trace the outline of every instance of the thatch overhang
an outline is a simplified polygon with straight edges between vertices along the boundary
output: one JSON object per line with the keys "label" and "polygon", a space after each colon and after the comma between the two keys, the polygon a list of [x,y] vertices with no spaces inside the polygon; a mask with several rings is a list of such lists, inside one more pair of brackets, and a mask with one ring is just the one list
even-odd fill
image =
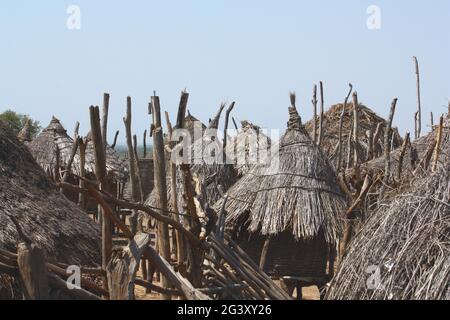
{"label": "thatch overhang", "polygon": [[432,174],[428,172],[414,178],[409,188],[394,196],[383,199],[377,209],[370,213],[370,217],[360,232],[354,237],[341,263],[327,295],[329,300],[450,300],[450,163],[439,165],[439,170]]}
{"label": "thatch overhang", "polygon": [[[0,247],[13,252],[17,251],[18,236],[15,226],[9,217],[14,216],[28,237],[45,251],[47,260],[51,262],[59,262],[73,265],[94,267],[100,265],[101,247],[101,234],[98,226],[85,213],[59,193],[58,189],[48,178],[44,172],[35,161],[27,148],[21,143],[17,139],[4,123],[0,122]],[[19,286],[16,279],[0,274],[0,297],[10,299],[21,299]]]}
{"label": "thatch overhang", "polygon": [[[228,200],[225,207],[227,214],[226,224],[231,228],[247,225],[250,233],[266,236],[276,236],[288,230],[298,240],[310,240],[322,234],[328,243],[335,243],[341,232],[341,218],[346,206],[346,199],[337,186],[335,172],[322,152],[313,142],[302,124],[295,108],[290,108],[290,119],[288,129],[279,142],[279,155],[271,158],[268,164],[261,164],[254,167],[227,192]],[[214,205],[216,210],[221,209],[223,198]]]}
{"label": "thatch overhang", "polygon": [[[53,117],[49,125],[31,142],[27,144],[37,163],[48,173],[53,173],[57,165],[57,153],[59,149],[60,162],[59,167],[64,168],[69,161],[73,145],[73,139],[68,135],[66,130],[58,119]],[[107,146],[106,151],[106,165],[109,176],[114,179],[121,181],[126,181],[128,171],[123,161],[113,149]],[[85,170],[89,173],[95,173],[95,156],[93,143],[89,140],[86,151],[86,165]],[[76,174],[81,175],[79,152],[76,154],[72,167],[72,171]]]}

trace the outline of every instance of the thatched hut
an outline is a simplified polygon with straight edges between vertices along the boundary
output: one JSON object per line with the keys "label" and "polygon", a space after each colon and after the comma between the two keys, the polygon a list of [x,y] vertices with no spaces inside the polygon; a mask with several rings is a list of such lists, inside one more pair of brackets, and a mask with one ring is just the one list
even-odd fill
{"label": "thatched hut", "polygon": [[[0,120],[0,248],[13,252],[17,250],[18,235],[15,226],[11,220],[11,216],[17,220],[28,237],[44,250],[49,261],[84,266],[98,266],[100,262],[101,251],[99,227],[80,209],[61,195],[56,187],[48,178],[42,169],[38,166],[27,148],[17,140],[12,131]],[[0,273],[0,299],[22,299],[22,294],[18,280]]]}
{"label": "thatched hut", "polygon": [[[66,130],[58,119],[53,117],[49,125],[31,142],[27,144],[32,154],[36,161],[44,170],[48,174],[54,178],[54,173],[57,168],[64,169],[70,158],[73,145],[73,138],[68,135]],[[109,176],[113,179],[123,181],[127,176],[127,171],[124,162],[112,148],[106,147],[106,165]],[[95,159],[93,143],[89,141],[86,151],[86,164],[85,169],[87,173],[95,173]],[[74,159],[72,170],[76,175],[81,175],[80,162],[78,153]],[[58,153],[60,161],[57,163]],[[88,141],[90,140],[88,133]]]}
{"label": "thatched hut", "polygon": [[410,189],[384,200],[375,212],[371,213],[369,219],[363,228],[352,241],[327,294],[327,299],[365,300],[384,299],[395,300],[450,300],[450,161],[446,165],[439,165],[440,169],[435,174],[426,174],[414,179]]}
{"label": "thatched hut", "polygon": [[[190,167],[191,173],[197,177],[199,181],[204,183],[204,191],[206,195],[208,203],[214,204],[222,195],[221,190],[227,191],[237,180],[237,175],[233,166],[223,164],[222,158],[223,148],[221,143],[217,137],[217,132],[222,108],[216,116],[211,122],[206,132],[201,138],[194,141],[183,151],[192,156],[190,160],[191,165]],[[176,176],[177,182],[177,202],[179,211],[183,206],[183,192],[182,175],[181,171],[178,167]],[[167,176],[167,186],[169,210],[174,210],[173,205],[172,196],[171,177]],[[146,204],[150,206],[157,206],[156,189],[147,197]],[[193,131],[195,122],[191,122],[192,126],[184,125],[191,133],[191,139],[194,139]],[[198,121],[190,115],[187,116],[193,121]],[[211,162],[204,159],[211,158]],[[180,148],[181,144],[174,148]],[[183,152],[176,150],[173,152]]]}
{"label": "thatched hut", "polygon": [[[386,120],[379,116],[372,110],[363,104],[359,104],[358,114],[359,122],[358,140],[360,145],[358,150],[359,158],[359,163],[365,162],[381,155],[384,148],[384,133],[386,126]],[[323,135],[321,147],[324,153],[328,158],[332,164],[336,165],[338,157],[339,131],[339,127],[340,119],[343,108],[343,104],[337,104],[332,106],[324,113],[323,128]],[[342,142],[341,147],[342,160],[341,164],[343,168],[348,168],[352,166],[353,162],[353,148],[349,155],[349,147],[354,148],[354,146],[348,142],[353,135],[354,113],[353,103],[348,103],[342,119]],[[400,147],[403,141],[395,127],[393,130],[393,139],[392,144],[394,148]],[[313,134],[314,118],[304,125],[311,137]],[[369,139],[377,140],[373,142],[373,155],[368,155],[369,151]],[[316,127],[318,132],[319,121],[320,120],[316,119]]]}
{"label": "thatched hut", "polygon": [[[279,155],[272,157],[267,165],[261,164],[254,167],[227,192],[228,198],[225,208],[227,228],[232,236],[269,275],[276,277],[292,277],[300,281],[321,286],[328,280],[327,265],[332,265],[332,252],[341,233],[341,224],[340,217],[345,208],[345,198],[337,187],[335,172],[322,152],[312,141],[305,129],[295,107],[291,107],[288,128],[279,143]],[[221,210],[225,197],[214,205],[215,210]]]}

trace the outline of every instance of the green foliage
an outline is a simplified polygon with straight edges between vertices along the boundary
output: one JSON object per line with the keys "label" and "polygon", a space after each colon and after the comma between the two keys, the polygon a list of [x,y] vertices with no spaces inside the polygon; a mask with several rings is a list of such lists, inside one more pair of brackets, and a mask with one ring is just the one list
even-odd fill
{"label": "green foliage", "polygon": [[34,138],[37,136],[41,129],[40,123],[37,121],[31,119],[28,115],[20,114],[12,110],[8,110],[0,114],[0,120],[4,121],[17,135],[25,125],[29,118],[31,121],[31,137]]}

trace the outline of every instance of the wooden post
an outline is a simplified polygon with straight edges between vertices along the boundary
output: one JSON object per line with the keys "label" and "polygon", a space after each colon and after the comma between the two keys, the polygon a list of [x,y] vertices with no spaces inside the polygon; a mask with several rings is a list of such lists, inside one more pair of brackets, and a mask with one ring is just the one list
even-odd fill
{"label": "wooden post", "polygon": [[416,139],[420,137],[421,135],[421,102],[420,81],[419,64],[417,59],[414,55],[413,60],[415,68],[416,80],[416,91],[417,103],[416,117],[416,122],[415,129],[416,127],[415,137]]}
{"label": "wooden post", "polygon": [[138,147],[137,136],[133,134],[133,149],[135,161],[135,163],[136,177],[139,189],[139,195],[140,201],[143,203],[145,201],[144,194],[142,178],[140,170],[139,162]]}
{"label": "wooden post", "polygon": [[270,245],[271,239],[270,235],[269,237],[268,235],[263,246],[260,258],[259,267],[260,270],[263,271],[265,266],[268,253]]}
{"label": "wooden post", "polygon": [[115,134],[114,140],[112,145],[111,146],[112,149],[115,149],[117,142],[117,141],[119,134],[119,130],[117,130]]}
{"label": "wooden post", "polygon": [[400,181],[403,167],[403,163],[404,157],[406,153],[406,149],[407,147],[410,143],[410,134],[411,133],[407,132],[402,146],[401,151],[399,158],[399,162],[397,174],[397,180]]}
{"label": "wooden post", "polygon": [[105,153],[106,155],[107,137],[107,126],[108,120],[109,106],[110,96],[108,93],[104,93],[103,101],[103,105],[102,124],[102,131],[101,129],[103,146],[105,149]]}
{"label": "wooden post", "polygon": [[430,112],[430,125],[432,132],[434,129],[434,117],[433,112]]}
{"label": "wooden post", "polygon": [[442,135],[444,124],[444,116],[442,115],[441,114],[440,121],[437,136],[435,149],[434,151],[434,155],[432,168],[432,172],[436,172],[439,158],[440,148],[442,140]]}
{"label": "wooden post", "polygon": [[108,266],[107,271],[109,292],[110,300],[134,300],[135,298],[134,290],[135,286],[134,283],[142,254],[145,252],[151,240],[149,234],[139,233],[130,242],[129,247],[116,249],[113,254],[111,261]]}
{"label": "wooden post", "polygon": [[238,130],[238,126],[234,118],[235,117],[232,117],[232,121],[236,130]]}
{"label": "wooden post", "polygon": [[[99,107],[90,106],[90,116],[92,140],[94,146],[95,160],[96,164],[95,169],[96,177],[101,186],[101,190],[110,191],[109,186],[106,168],[106,160],[105,149],[103,145],[103,141],[100,124]],[[110,218],[105,214],[102,208],[101,213],[103,218],[102,221],[102,267],[105,271],[106,269],[111,257],[112,247],[112,228]]]}
{"label": "wooden post", "polygon": [[342,161],[342,135],[343,121],[347,107],[348,101],[353,89],[353,87],[351,83],[349,83],[349,91],[344,101],[344,103],[342,111],[340,115],[339,122],[338,143],[338,157],[337,172],[341,171]]}
{"label": "wooden post", "polygon": [[[127,97],[127,106],[126,115],[123,119],[126,131],[126,139],[128,152],[130,181],[132,194],[132,198],[134,202],[140,202],[141,199],[139,190],[139,186],[137,178],[136,167],[136,162],[132,139],[132,131],[131,127],[132,123],[132,107],[131,97]],[[134,209],[131,218],[131,230],[134,235],[136,233],[137,223],[137,211]]]}
{"label": "wooden post", "polygon": [[[160,104],[159,98],[155,94],[151,99],[153,122],[153,148],[154,170],[155,189],[157,196],[157,207],[161,209],[159,214],[166,215],[168,210],[167,196],[166,174],[165,167],[165,155],[163,133],[161,121]],[[170,261],[170,245],[168,227],[167,223],[158,222],[157,232],[158,234],[158,244],[159,252],[166,261]],[[162,276],[162,286],[168,288],[170,284],[166,276]],[[170,300],[171,297],[167,295],[161,295],[162,299],[166,300]]]}
{"label": "wooden post", "polygon": [[359,144],[358,138],[359,128],[359,104],[357,92],[354,92],[353,95],[353,136],[354,152],[353,163],[354,167],[358,166],[359,164],[358,146]]}
{"label": "wooden post", "polygon": [[143,158],[144,160],[147,156],[147,141],[146,143],[147,135],[147,130],[145,130],[143,134]]}
{"label": "wooden post", "polygon": [[382,191],[388,185],[390,177],[391,162],[390,161],[390,154],[391,150],[390,145],[390,133],[392,129],[393,118],[395,113],[396,105],[398,100],[399,99],[395,98],[392,103],[390,111],[389,118],[386,124],[384,140],[384,148],[385,164],[384,177],[383,181],[384,185],[383,184]]}
{"label": "wooden post", "polygon": [[323,138],[323,134],[324,110],[324,99],[323,84],[321,80],[319,84],[320,86],[320,96],[321,100],[320,111],[319,132],[319,135],[317,144],[320,146],[321,146]]}
{"label": "wooden post", "polygon": [[233,109],[235,105],[235,102],[232,102],[228,109],[226,111],[225,119],[223,145],[223,160],[225,164],[227,164],[226,153],[226,149],[228,137],[227,131],[228,129],[229,118],[230,114]]}
{"label": "wooden post", "polygon": [[317,143],[317,102],[318,104],[317,95],[317,84],[314,84],[313,91],[313,97],[312,101],[313,107],[313,139],[314,143]]}
{"label": "wooden post", "polygon": [[[80,175],[82,179],[80,179],[79,180],[79,187],[84,189],[85,187],[85,182],[83,179],[86,178],[86,170],[85,166],[86,158],[86,151],[87,145],[89,141],[85,138],[80,140],[79,143],[80,166]],[[79,192],[78,204],[83,210],[86,209],[86,198],[85,194],[81,192],[80,194]]]}

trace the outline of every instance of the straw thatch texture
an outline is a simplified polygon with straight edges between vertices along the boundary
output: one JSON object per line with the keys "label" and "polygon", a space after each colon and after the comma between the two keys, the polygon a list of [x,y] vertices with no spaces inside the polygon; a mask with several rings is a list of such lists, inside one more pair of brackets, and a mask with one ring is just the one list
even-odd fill
{"label": "straw thatch texture", "polygon": [[267,150],[267,155],[269,155],[272,142],[262,131],[261,128],[247,121],[241,121],[242,128],[238,130],[238,134],[231,139],[230,144],[226,147],[227,155],[233,155],[235,160],[235,168],[239,176],[242,176],[249,172],[256,163],[262,163],[267,160],[263,153],[259,153],[259,150],[263,149]]}
{"label": "straw thatch texture", "polygon": [[[374,146],[375,157],[382,155],[383,145],[383,140],[386,120],[379,116],[369,108],[361,104],[359,106],[359,125],[358,140],[362,148],[359,152],[359,158],[361,163],[367,161],[367,152],[369,144],[369,130],[372,129],[374,134],[379,123],[382,123],[380,138]],[[339,128],[339,121],[343,108],[343,104],[337,104],[330,107],[330,109],[324,113],[323,132],[322,144],[321,146],[323,151],[333,165],[335,165],[338,158]],[[353,103],[348,103],[343,119],[342,136],[342,164],[344,168],[347,167],[348,141],[352,134],[353,122]],[[400,146],[402,142],[402,138],[398,135],[398,130],[395,128],[393,129],[394,137],[393,145],[395,149]],[[309,120],[305,125],[307,131],[312,136],[314,124],[314,120]],[[318,129],[319,122],[317,119],[316,124]],[[350,159],[353,163],[353,153]]]}
{"label": "straw thatch texture", "polygon": [[434,174],[425,176],[414,180],[411,189],[384,202],[371,216],[367,223],[353,241],[343,260],[338,272],[331,285],[328,295],[328,299],[415,299],[419,300],[428,299],[450,299],[450,168],[448,165]]}
{"label": "straw thatch texture", "polygon": [[[56,160],[57,149],[59,149],[60,159],[60,168],[64,168],[67,164],[70,158],[73,145],[73,139],[68,135],[66,130],[59,121],[54,116],[50,123],[38,136],[35,140],[27,144],[37,163],[49,174],[53,173],[57,165]],[[124,164],[124,162],[112,148],[106,147],[106,165],[109,176],[120,181],[125,181],[127,177],[127,169]],[[93,143],[89,141],[86,151],[86,171],[89,173],[95,173],[95,156]],[[72,167],[72,171],[77,175],[81,175],[79,153],[76,154]]]}
{"label": "straw thatch texture", "polygon": [[[301,124],[299,117],[296,121],[291,113],[291,120],[287,131],[280,140],[279,156],[271,158],[269,165],[257,165],[228,191],[229,198],[225,208],[227,212],[227,225],[241,225],[243,219],[248,221],[249,225],[248,230],[252,233],[258,233],[265,236],[276,235],[289,229],[297,240],[311,240],[322,231],[327,243],[333,243],[338,239],[341,229],[339,218],[345,207],[345,199],[337,186],[335,174],[327,160],[318,147],[314,144]],[[218,210],[222,205],[223,198],[214,206]]]}
{"label": "straw thatch texture", "polygon": [[[434,148],[437,138],[438,130],[436,126],[432,132],[415,140],[409,145],[407,147],[402,163],[401,177],[402,182],[409,182],[413,177],[413,173],[423,158],[430,147]],[[363,178],[367,174],[374,176],[380,176],[384,175],[385,163],[385,156],[380,157],[361,165],[358,176]],[[439,159],[438,160],[440,164],[446,163],[449,159],[449,154],[445,151],[449,148],[450,138],[450,117],[448,114],[444,121],[444,128],[442,134],[442,139],[440,149]],[[397,148],[391,152],[390,156],[391,172],[397,179],[396,175],[399,171],[401,148]],[[349,180],[355,178],[355,171],[352,169],[346,171],[346,175]]]}
{"label": "straw thatch texture", "polygon": [[[47,260],[86,266],[99,266],[101,249],[99,228],[85,213],[59,193],[57,188],[49,180],[43,171],[36,163],[27,148],[21,143],[17,139],[4,123],[0,122],[0,247],[13,252],[17,251],[18,236],[14,225],[8,216],[15,216],[24,231],[31,240],[44,249],[47,256]],[[0,275],[0,298],[20,298],[16,282],[8,276]]]}

